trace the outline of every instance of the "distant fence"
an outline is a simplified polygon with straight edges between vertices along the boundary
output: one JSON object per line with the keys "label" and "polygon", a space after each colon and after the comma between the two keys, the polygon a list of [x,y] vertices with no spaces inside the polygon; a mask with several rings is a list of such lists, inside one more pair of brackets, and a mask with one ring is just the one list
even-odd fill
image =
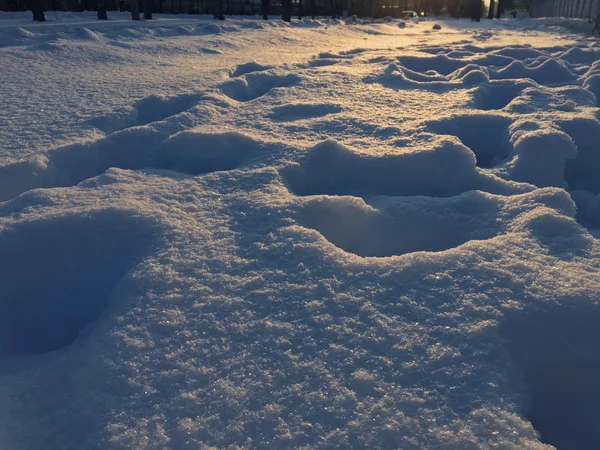
{"label": "distant fence", "polygon": [[[295,16],[301,14],[305,16],[314,12],[315,15],[342,15],[343,10],[349,10],[351,14],[364,15],[372,11],[368,0],[315,0],[311,5],[311,0],[292,0],[292,8]],[[79,12],[96,10],[102,1],[108,11],[130,11],[129,0],[41,0],[44,11],[66,11]],[[216,0],[149,0],[149,4],[154,13],[177,14],[214,14]],[[262,13],[262,0],[221,0],[223,5],[223,11],[225,15],[253,15]],[[0,0],[0,11],[31,11],[32,0]],[[281,15],[281,0],[270,0],[269,13],[275,15]],[[141,1],[139,6],[143,7]]]}
{"label": "distant fence", "polygon": [[565,17],[591,19],[595,18],[600,12],[600,0],[531,0],[530,11],[532,17]]}
{"label": "distant fence", "polygon": [[[398,16],[402,10],[419,9],[428,9],[429,2],[434,0],[292,0],[292,8],[294,16],[300,15],[305,16],[314,14],[318,16],[342,16],[344,11],[350,15],[365,16]],[[214,14],[216,0],[149,0],[149,4],[154,13],[179,14]],[[72,11],[77,12],[97,10],[100,0],[40,0],[45,11]],[[262,0],[221,0],[223,5],[223,11],[225,15],[253,15],[262,13]],[[0,0],[0,11],[26,11],[31,10],[32,0]],[[108,11],[130,11],[129,0],[103,0]],[[281,15],[281,0],[270,0],[269,13],[273,15]]]}

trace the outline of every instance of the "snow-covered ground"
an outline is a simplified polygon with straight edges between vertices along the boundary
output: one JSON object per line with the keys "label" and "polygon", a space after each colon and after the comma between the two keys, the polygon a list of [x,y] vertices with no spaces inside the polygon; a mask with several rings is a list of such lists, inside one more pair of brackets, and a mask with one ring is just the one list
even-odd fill
{"label": "snow-covered ground", "polygon": [[440,449],[523,448],[599,449],[600,353],[600,186],[600,45],[596,39],[550,21],[434,22],[304,20],[290,24],[244,17],[217,23],[204,16],[161,16],[153,22],[132,23],[125,14],[111,13],[109,22],[94,21],[94,14],[47,13],[48,23],[31,24],[29,14],[1,13],[0,18],[0,444],[1,450],[48,449],[358,448]]}

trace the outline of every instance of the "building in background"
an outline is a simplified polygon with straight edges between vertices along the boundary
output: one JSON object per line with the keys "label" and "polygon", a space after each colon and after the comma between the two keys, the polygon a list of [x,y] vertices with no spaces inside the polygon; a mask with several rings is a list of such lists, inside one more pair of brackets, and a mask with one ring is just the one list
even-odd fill
{"label": "building in background", "polygon": [[[345,14],[367,17],[401,17],[403,11],[411,11],[431,15],[441,15],[453,17],[472,17],[474,1],[482,1],[482,17],[488,17],[490,8],[494,9],[491,16],[495,16],[499,6],[504,11],[510,11],[514,8],[522,10],[527,9],[527,4],[531,1],[540,15],[550,15],[563,8],[557,5],[582,3],[586,5],[590,2],[597,4],[600,0],[314,0],[292,0],[293,14],[305,16],[313,14],[320,16],[341,16]],[[172,14],[214,14],[215,0],[150,0],[154,12]],[[41,0],[44,10],[49,11],[92,11],[97,9],[100,1],[104,2],[109,10],[124,11],[129,10],[129,0]],[[262,13],[262,0],[222,0],[224,15],[253,15]],[[0,10],[9,11],[23,11],[30,10],[32,0],[0,0]],[[270,0],[270,14],[277,15],[281,14],[281,0]],[[314,12],[310,9],[314,4]],[[578,6],[577,11],[582,9]]]}
{"label": "building in background", "polygon": [[564,17],[581,18],[594,19],[600,12],[600,0],[530,0],[530,11],[532,17]]}

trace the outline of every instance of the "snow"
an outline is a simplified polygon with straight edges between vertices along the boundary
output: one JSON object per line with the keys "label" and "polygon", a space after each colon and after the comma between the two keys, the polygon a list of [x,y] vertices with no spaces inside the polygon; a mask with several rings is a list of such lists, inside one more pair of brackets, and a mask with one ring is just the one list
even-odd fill
{"label": "snow", "polygon": [[276,18],[234,17],[218,23],[205,16],[162,16],[151,22],[131,22],[125,13],[110,13],[107,23],[86,13],[47,13],[48,23],[31,24],[29,13],[0,13],[0,426],[2,449],[405,448],[597,449],[600,442],[598,403],[600,292],[600,82],[600,44],[568,20],[430,21],[307,19],[286,24]]}

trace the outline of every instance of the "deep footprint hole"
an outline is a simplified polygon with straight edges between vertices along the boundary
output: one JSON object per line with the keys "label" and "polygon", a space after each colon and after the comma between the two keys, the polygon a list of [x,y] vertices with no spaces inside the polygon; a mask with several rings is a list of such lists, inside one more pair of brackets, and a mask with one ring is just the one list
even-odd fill
{"label": "deep footprint hole", "polygon": [[521,368],[530,397],[530,402],[526,415],[540,435],[541,441],[554,446],[559,450],[597,450],[600,446],[600,407],[600,382],[600,356],[598,349],[600,342],[600,314],[596,311],[580,312],[576,314],[568,311],[555,311],[552,315],[548,315],[542,320],[535,320],[528,324],[525,330],[515,337],[513,351],[515,359]]}
{"label": "deep footprint hole", "polygon": [[521,93],[524,87],[520,85],[511,83],[512,84],[504,84],[495,86],[487,85],[483,85],[476,89],[473,95],[472,102],[474,107],[481,110],[497,110],[505,108],[509,104]]}
{"label": "deep footprint hole", "polygon": [[563,121],[559,123],[562,130],[572,138],[578,150],[577,158],[571,160],[567,160],[565,164],[565,178],[571,190],[578,190],[587,191],[596,194],[600,194],[600,121],[594,119],[584,118],[576,118],[568,121]]}
{"label": "deep footprint hole", "polygon": [[328,115],[340,113],[342,110],[341,106],[333,104],[317,104],[302,103],[298,104],[291,104],[275,107],[272,110],[270,116],[271,120],[278,122],[290,122],[300,120],[318,118]]}
{"label": "deep footprint hole", "polygon": [[476,157],[478,166],[484,168],[490,168],[499,164],[511,154],[511,148],[508,131],[512,119],[499,115],[481,115],[471,115],[455,116],[437,121],[427,122],[428,129],[436,134],[456,136],[463,144],[472,150]]}
{"label": "deep footprint hole", "polygon": [[272,89],[287,87],[291,87],[301,82],[301,78],[295,74],[283,75],[278,75],[268,72],[253,72],[242,77],[233,79],[226,82],[221,85],[221,91],[227,96],[239,102],[246,102],[254,100],[268,94]]}
{"label": "deep footprint hole", "polygon": [[46,353],[68,346],[80,335],[81,330],[99,318],[109,305],[111,294],[122,278],[149,252],[152,240],[153,230],[148,221],[118,210],[106,210],[89,215],[71,215],[19,224],[0,232],[0,269],[2,276],[0,283],[0,357],[12,357]]}
{"label": "deep footprint hole", "polygon": [[409,197],[392,199],[389,205],[382,205],[376,209],[366,204],[357,197],[327,197],[312,201],[306,205],[300,221],[302,225],[315,230],[322,234],[332,244],[348,252],[364,257],[387,257],[421,251],[438,252],[457,247],[469,241],[490,239],[498,235],[503,231],[498,223],[495,207],[491,205],[481,210],[481,203],[486,201],[478,194],[472,192],[458,197],[448,198],[418,197]]}
{"label": "deep footprint hole", "polygon": [[141,126],[164,120],[188,110],[197,102],[199,96],[190,94],[178,95],[180,96],[166,97],[157,95],[153,95],[143,98],[138,101],[130,108],[126,108],[109,115],[96,117],[89,120],[89,124],[107,133],[111,133],[135,126]]}

